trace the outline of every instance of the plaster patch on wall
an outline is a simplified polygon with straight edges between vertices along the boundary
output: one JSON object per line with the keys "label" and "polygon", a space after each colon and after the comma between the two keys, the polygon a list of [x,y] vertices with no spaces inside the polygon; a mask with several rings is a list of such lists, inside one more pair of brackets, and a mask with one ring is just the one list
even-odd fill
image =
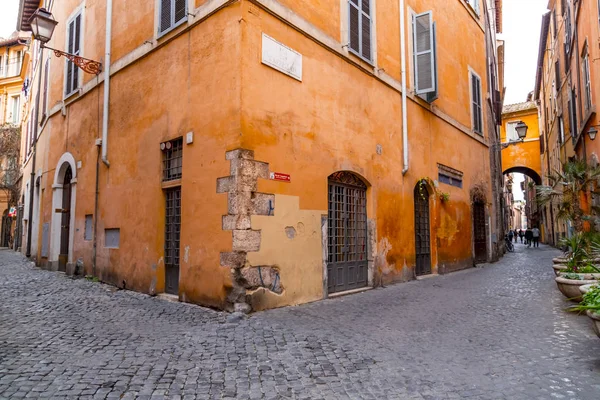
{"label": "plaster patch on wall", "polygon": [[[150,285],[148,293],[153,296],[156,295],[156,289],[157,279],[155,275],[152,280]],[[154,266],[155,268],[155,265]]]}
{"label": "plaster patch on wall", "polygon": [[389,238],[382,238],[377,247],[379,250],[375,257],[375,263],[377,271],[378,277],[376,280],[378,285],[383,286],[383,278],[391,273],[395,268],[395,264],[388,264],[387,260],[387,256],[392,247]]}
{"label": "plaster patch on wall", "polygon": [[291,226],[287,226],[286,228],[285,226],[285,232],[288,239],[294,239],[296,235],[296,230],[295,228]]}
{"label": "plaster patch on wall", "polygon": [[184,262],[188,263],[189,255],[190,246],[188,245],[189,246],[185,246],[184,253]]}
{"label": "plaster patch on wall", "polygon": [[458,231],[458,224],[457,220],[453,219],[449,215],[445,214],[442,218],[441,223],[437,231],[438,238],[448,240],[448,244],[452,244]]}

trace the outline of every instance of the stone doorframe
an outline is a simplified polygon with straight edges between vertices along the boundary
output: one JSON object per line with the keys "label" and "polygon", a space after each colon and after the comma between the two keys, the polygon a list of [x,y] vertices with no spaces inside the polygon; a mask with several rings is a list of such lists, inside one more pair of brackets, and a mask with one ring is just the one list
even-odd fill
{"label": "stone doorframe", "polygon": [[71,188],[70,220],[69,241],[69,250],[67,264],[67,271],[73,263],[73,250],[75,226],[76,187],[77,179],[77,172],[75,159],[71,153],[67,152],[62,155],[57,164],[52,187],[52,210],[49,257],[48,262],[50,270],[58,270],[58,259],[60,251],[62,214],[55,211],[62,208],[63,186],[66,169],[70,166],[72,171]]}

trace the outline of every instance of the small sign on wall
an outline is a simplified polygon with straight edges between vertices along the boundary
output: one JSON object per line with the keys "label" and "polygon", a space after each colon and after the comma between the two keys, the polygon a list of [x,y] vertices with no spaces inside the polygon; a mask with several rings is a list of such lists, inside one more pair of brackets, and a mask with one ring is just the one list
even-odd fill
{"label": "small sign on wall", "polygon": [[276,172],[270,172],[270,179],[273,180],[285,182],[291,183],[291,177],[289,174],[285,174]]}
{"label": "small sign on wall", "polygon": [[299,81],[302,81],[302,55],[294,50],[286,46],[265,34],[263,32],[262,37],[262,63],[271,67],[285,74],[290,76]]}

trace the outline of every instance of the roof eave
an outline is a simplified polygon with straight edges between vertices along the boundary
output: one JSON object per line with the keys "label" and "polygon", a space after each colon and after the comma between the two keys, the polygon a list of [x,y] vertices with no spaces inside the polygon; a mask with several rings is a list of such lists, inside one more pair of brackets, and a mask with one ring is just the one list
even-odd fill
{"label": "roof eave", "polygon": [[539,93],[541,84],[543,63],[550,21],[550,13],[549,11],[543,15],[542,20],[540,39],[538,51],[538,57],[536,75],[536,79],[534,93],[534,100],[539,100]]}

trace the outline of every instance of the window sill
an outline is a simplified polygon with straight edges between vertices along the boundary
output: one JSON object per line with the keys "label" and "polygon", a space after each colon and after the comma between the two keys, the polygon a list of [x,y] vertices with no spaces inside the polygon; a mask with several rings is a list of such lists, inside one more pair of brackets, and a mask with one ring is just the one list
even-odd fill
{"label": "window sill", "polygon": [[162,181],[161,184],[162,189],[168,189],[181,186],[181,178],[178,178],[180,179],[176,179],[167,181]]}
{"label": "window sill", "polygon": [[371,67],[371,68],[375,68],[375,64],[373,60],[369,60],[365,58],[357,52],[349,47],[349,45],[346,46],[348,55],[362,63],[364,63]]}
{"label": "window sill", "polygon": [[64,95],[63,98],[63,102],[66,102],[77,97],[81,94],[81,90],[82,91],[80,87],[78,87],[70,93]]}

